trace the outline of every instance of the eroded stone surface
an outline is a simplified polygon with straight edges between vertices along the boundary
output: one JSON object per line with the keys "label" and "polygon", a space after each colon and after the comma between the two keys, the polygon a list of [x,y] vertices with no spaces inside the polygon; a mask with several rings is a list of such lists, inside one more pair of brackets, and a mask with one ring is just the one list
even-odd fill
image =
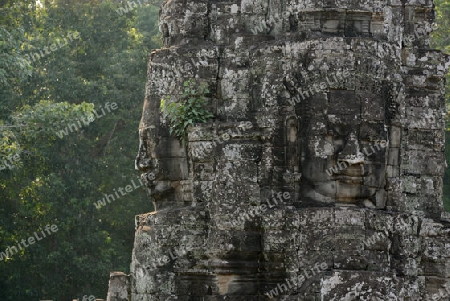
{"label": "eroded stone surface", "polygon": [[[140,145],[136,164],[157,208],[156,212],[137,217],[137,228],[131,268],[131,300],[269,300],[270,296],[279,300],[430,300],[450,297],[450,243],[448,218],[442,219],[442,179],[444,168],[444,76],[450,62],[444,55],[428,48],[434,13],[432,0],[414,1],[381,0],[373,1],[327,0],[319,1],[187,1],[173,0],[163,3],[159,20],[165,48],[153,52],[149,63],[145,102],[140,128]],[[216,116],[211,122],[190,127],[186,144],[169,135],[168,121],[158,108],[162,97],[175,102],[182,93],[183,82],[191,78],[209,85],[210,109]]]}

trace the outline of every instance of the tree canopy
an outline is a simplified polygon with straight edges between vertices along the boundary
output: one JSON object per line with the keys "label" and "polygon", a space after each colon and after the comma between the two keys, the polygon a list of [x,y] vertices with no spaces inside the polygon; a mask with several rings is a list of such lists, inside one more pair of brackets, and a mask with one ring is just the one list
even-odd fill
{"label": "tree canopy", "polygon": [[[138,182],[139,173],[133,169],[138,140],[138,128],[144,95],[148,56],[151,50],[158,48],[158,5],[147,3],[119,15],[118,10],[125,5],[116,1],[85,1],[73,0],[35,1],[0,1],[0,193],[1,197],[0,216],[0,300],[70,300],[92,295],[105,299],[110,271],[118,270],[128,272],[134,236],[133,216],[153,209],[143,188],[134,190],[100,208],[95,207],[96,202],[121,187]],[[57,232],[12,254],[5,252],[44,229],[46,225],[57,225]]]}

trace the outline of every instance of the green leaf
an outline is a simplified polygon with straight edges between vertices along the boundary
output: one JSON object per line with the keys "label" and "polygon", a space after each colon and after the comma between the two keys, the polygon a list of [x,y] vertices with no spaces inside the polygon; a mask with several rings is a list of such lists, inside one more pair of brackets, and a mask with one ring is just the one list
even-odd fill
{"label": "green leaf", "polygon": [[208,119],[213,117],[213,115],[205,109],[208,103],[208,98],[205,97],[204,93],[208,93],[209,91],[206,84],[202,84],[196,88],[194,80],[191,79],[184,82],[183,85],[185,89],[183,94],[178,100],[167,105],[164,98],[161,101],[160,110],[166,113],[167,119],[168,117],[171,134],[174,133],[177,137],[186,139],[187,131],[187,127],[192,124],[202,122],[202,123],[207,122]]}

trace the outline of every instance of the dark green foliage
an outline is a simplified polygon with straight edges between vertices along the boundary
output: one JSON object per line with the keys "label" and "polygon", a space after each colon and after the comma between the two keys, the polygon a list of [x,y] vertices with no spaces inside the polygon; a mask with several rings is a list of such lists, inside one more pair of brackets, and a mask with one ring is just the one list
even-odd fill
{"label": "dark green foliage", "polygon": [[[115,11],[121,6],[115,1],[89,1],[71,0],[41,1],[43,7],[36,7],[36,1],[0,1],[0,162],[10,155],[19,154],[20,158],[13,167],[0,170],[0,252],[28,237],[47,224],[58,226],[58,232],[0,262],[0,300],[22,301],[48,299],[63,301],[90,295],[106,299],[109,271],[129,272],[134,235],[134,215],[153,210],[144,188],[138,188],[99,209],[93,204],[108,194],[137,180],[138,172],[134,170],[134,160],[138,145],[138,127],[144,95],[148,55],[152,49],[156,49],[158,8],[150,5],[141,6],[121,16]],[[66,36],[70,32],[80,33],[80,37],[37,59],[25,61],[26,55],[37,53]],[[55,133],[77,120],[92,117],[93,109],[99,113],[90,123],[60,137]],[[117,103],[117,110],[102,112],[106,104]]]}
{"label": "dark green foliage", "polygon": [[161,99],[161,111],[166,114],[170,122],[170,133],[176,135],[177,137],[185,139],[187,135],[187,127],[196,123],[204,123],[214,116],[206,109],[209,100],[204,96],[209,93],[209,91],[206,84],[202,84],[197,87],[193,79],[184,82],[184,92],[178,101],[166,104],[166,99]]}
{"label": "dark green foliage", "polygon": [[0,88],[4,89],[11,88],[15,86],[31,75],[31,66],[22,53],[20,46],[24,38],[22,29],[16,29],[9,32],[5,27],[0,25]]}

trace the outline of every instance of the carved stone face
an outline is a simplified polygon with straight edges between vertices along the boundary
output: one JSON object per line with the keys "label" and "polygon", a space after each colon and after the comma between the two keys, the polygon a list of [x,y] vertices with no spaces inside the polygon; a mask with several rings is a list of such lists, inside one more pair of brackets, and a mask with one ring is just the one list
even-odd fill
{"label": "carved stone face", "polygon": [[136,169],[143,171],[141,177],[147,189],[156,208],[161,209],[181,200],[181,182],[188,178],[188,170],[186,156],[184,148],[180,140],[170,135],[167,126],[161,122],[159,111],[159,97],[147,98],[144,108],[153,114],[148,114],[141,120],[140,131],[140,143],[138,155],[136,159]]}
{"label": "carved stone face", "polygon": [[384,175],[386,162],[386,133],[384,117],[384,100],[379,94],[361,91],[362,98],[357,91],[345,90],[331,90],[327,93],[310,97],[310,106],[313,113],[303,118],[302,149],[302,192],[303,198],[321,202],[373,206],[383,202],[385,181]]}

